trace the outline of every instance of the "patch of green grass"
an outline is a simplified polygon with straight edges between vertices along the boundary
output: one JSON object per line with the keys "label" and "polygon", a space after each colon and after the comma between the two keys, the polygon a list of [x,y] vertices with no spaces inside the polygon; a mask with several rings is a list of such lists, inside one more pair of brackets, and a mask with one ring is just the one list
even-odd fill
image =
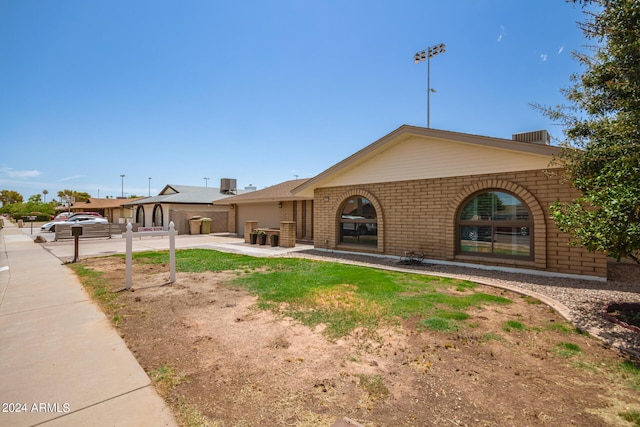
{"label": "patch of green grass", "polygon": [[577,333],[577,330],[573,327],[567,324],[563,323],[550,323],[543,328],[543,329],[549,331],[553,331],[565,334]]}
{"label": "patch of green grass", "polygon": [[90,296],[100,304],[104,306],[111,305],[112,301],[118,298],[118,294],[111,291],[110,288],[110,284],[103,278],[104,273],[86,267],[78,263],[74,263],[72,264],[67,264],[76,274]]}
{"label": "patch of green grass", "polygon": [[640,365],[637,364],[630,361],[625,361],[618,366],[618,371],[623,378],[629,381],[630,387],[635,390],[640,390]]}
{"label": "patch of green grass", "polygon": [[626,421],[631,423],[636,426],[640,427],[640,411],[634,410],[632,411],[622,412],[617,415],[621,416]]}
{"label": "patch of green grass", "polygon": [[164,391],[168,391],[182,382],[183,378],[176,373],[175,369],[167,365],[163,365],[154,370],[149,372],[149,376],[155,384],[160,386],[160,389]]}
{"label": "patch of green grass", "polygon": [[415,315],[429,317],[437,313],[440,307],[446,307],[457,313],[458,320],[468,317],[462,310],[487,304],[506,304],[512,302],[505,298],[477,292],[463,295],[453,295],[442,291],[458,285],[455,281],[443,285],[439,278],[384,271],[358,266],[316,262],[310,262],[291,269],[274,268],[266,273],[249,274],[232,281],[235,285],[245,287],[259,296],[261,302],[268,301],[280,305],[283,314],[297,319],[308,325],[326,324],[325,332],[328,336],[336,338],[347,334],[357,327],[375,328],[380,322],[394,317],[407,318]]}
{"label": "patch of green grass", "polygon": [[421,326],[434,331],[445,332],[454,332],[460,329],[459,324],[454,320],[436,316],[430,317],[424,319],[419,322]]}
{"label": "patch of green grass", "polygon": [[543,304],[541,303],[543,302],[538,299],[531,296],[526,295],[522,295],[520,298],[524,300],[525,302],[529,304],[536,305]]}
{"label": "patch of green grass", "polygon": [[459,330],[461,326],[461,323],[469,318],[469,314],[461,311],[441,310],[437,310],[433,316],[422,319],[419,323],[420,326],[431,330],[443,332],[454,332]]}
{"label": "patch of green grass", "polygon": [[197,409],[197,405],[188,403],[181,395],[178,404],[178,414],[185,427],[223,427],[222,423],[218,421],[213,421],[203,414]]}
{"label": "patch of green grass", "polygon": [[525,331],[528,329],[525,325],[518,321],[511,320],[509,321],[504,322],[503,326],[503,330],[506,332],[517,331]]}
{"label": "patch of green grass", "polygon": [[[210,271],[214,272],[236,270],[244,270],[248,272],[264,267],[270,264],[270,259],[254,257],[246,255],[233,254],[204,249],[185,249],[176,251],[176,270],[184,272],[198,272]],[[169,264],[169,253],[166,251],[154,251],[152,252],[146,252],[132,253],[134,262],[149,264]],[[299,260],[292,258],[283,258],[278,261],[284,267],[288,266],[290,267],[295,266]]]}
{"label": "patch of green grass", "polygon": [[478,285],[475,283],[466,280],[459,283],[457,284],[456,289],[457,291],[462,292],[467,290],[471,290],[476,288]]}
{"label": "patch of green grass", "polygon": [[[176,250],[176,267],[179,272],[230,271],[241,273],[229,280],[229,285],[244,288],[258,297],[257,306],[294,318],[309,326],[324,325],[325,334],[331,338],[339,338],[360,327],[375,329],[381,322],[391,322],[414,316],[425,318],[439,317],[445,320],[453,329],[468,316],[463,312],[470,307],[510,303],[510,299],[476,291],[477,285],[468,281],[407,273],[387,271],[366,267],[296,258],[261,258],[202,249]],[[136,263],[162,264],[169,262],[168,251],[133,253]],[[456,290],[464,293],[458,294],[451,291]]]}
{"label": "patch of green grass", "polygon": [[386,386],[384,385],[382,376],[378,375],[358,374],[360,388],[366,393],[374,400],[383,400],[389,396],[390,392]]}
{"label": "patch of green grass", "polygon": [[565,342],[560,342],[562,343],[557,344],[554,349],[559,356],[567,358],[575,356],[578,354],[583,353],[581,349],[577,344]]}

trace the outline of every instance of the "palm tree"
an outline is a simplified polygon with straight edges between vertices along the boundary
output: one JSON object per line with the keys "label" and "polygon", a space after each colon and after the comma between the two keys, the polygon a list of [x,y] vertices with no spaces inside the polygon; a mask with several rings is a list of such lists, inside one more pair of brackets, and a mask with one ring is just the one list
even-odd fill
{"label": "palm tree", "polygon": [[44,203],[46,203],[46,197],[49,192],[47,191],[49,190],[44,189],[42,192],[44,196]]}

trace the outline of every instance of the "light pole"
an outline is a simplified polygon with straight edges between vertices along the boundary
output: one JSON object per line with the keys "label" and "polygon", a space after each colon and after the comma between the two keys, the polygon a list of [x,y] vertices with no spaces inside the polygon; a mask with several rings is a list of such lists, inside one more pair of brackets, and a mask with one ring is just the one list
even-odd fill
{"label": "light pole", "polygon": [[121,198],[124,199],[124,179],[125,175],[123,174],[120,175],[121,179]]}
{"label": "light pole", "polygon": [[208,180],[211,178],[206,177],[202,178],[205,180],[205,187],[208,187]]}
{"label": "light pole", "polygon": [[418,63],[427,60],[428,76],[427,104],[427,128],[430,128],[430,94],[432,90],[430,86],[430,59],[435,56],[441,53],[445,53],[445,44],[441,43],[441,44],[432,46],[418,52],[414,56],[414,63]]}
{"label": "light pole", "polygon": [[150,198],[150,191],[151,181],[152,177],[148,177],[149,185],[149,190],[148,195]]}

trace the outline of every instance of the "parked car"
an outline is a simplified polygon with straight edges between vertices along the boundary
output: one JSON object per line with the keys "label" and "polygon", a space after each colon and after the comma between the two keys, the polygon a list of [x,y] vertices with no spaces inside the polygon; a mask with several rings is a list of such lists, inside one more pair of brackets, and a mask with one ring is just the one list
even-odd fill
{"label": "parked car", "polygon": [[52,218],[52,221],[62,221],[66,220],[73,215],[75,214],[71,212],[63,212]]}
{"label": "parked car", "polygon": [[54,232],[56,225],[61,224],[70,224],[72,225],[77,223],[88,224],[108,224],[107,219],[99,217],[92,215],[75,215],[70,218],[66,220],[60,221],[53,221],[45,224],[40,227],[41,231],[47,231]]}
{"label": "parked car", "polygon": [[77,215],[87,215],[94,216],[102,218],[102,215],[96,212],[63,212],[59,214],[52,220],[55,221],[62,221],[67,220]]}

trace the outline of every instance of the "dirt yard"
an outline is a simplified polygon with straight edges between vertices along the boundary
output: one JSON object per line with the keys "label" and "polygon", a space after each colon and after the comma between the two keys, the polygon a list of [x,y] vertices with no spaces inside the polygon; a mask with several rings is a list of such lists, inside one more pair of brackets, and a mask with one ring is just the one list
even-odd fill
{"label": "dirt yard", "polygon": [[[640,410],[639,378],[626,376],[619,368],[624,358],[595,339],[572,331],[569,325],[542,303],[497,289],[483,287],[483,291],[512,299],[513,304],[469,310],[471,327],[455,332],[436,332],[418,329],[416,318],[373,334],[360,331],[334,343],[326,339],[319,328],[314,330],[255,307],[256,298],[228,284],[237,272],[193,274],[178,273],[176,284],[161,286],[169,280],[168,266],[134,265],[134,292],[121,292],[106,313],[183,425],[232,426],[330,426],[338,419],[348,418],[366,426],[591,426],[632,425],[618,414]],[[125,267],[122,258],[83,259],[84,266],[103,272],[114,290],[123,288]],[[518,320],[526,329],[506,328],[504,322]]]}

